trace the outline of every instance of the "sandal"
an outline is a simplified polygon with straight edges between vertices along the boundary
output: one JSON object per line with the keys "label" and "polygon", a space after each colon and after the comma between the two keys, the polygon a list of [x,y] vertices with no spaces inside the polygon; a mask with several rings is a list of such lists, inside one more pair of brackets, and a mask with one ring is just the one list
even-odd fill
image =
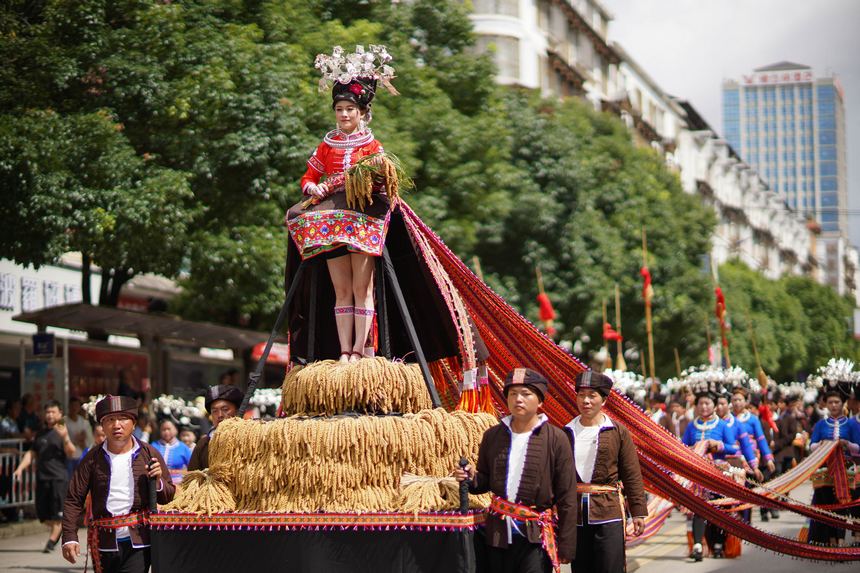
{"label": "sandal", "polygon": [[[346,364],[350,362],[351,354],[352,356],[352,351],[343,351],[342,353],[341,351],[338,361],[342,364]],[[346,357],[346,359],[343,358]]]}
{"label": "sandal", "polygon": [[[362,353],[354,351],[351,351],[350,354],[349,363],[355,363],[359,361],[364,357]],[[358,357],[356,358],[354,360],[354,357]]]}

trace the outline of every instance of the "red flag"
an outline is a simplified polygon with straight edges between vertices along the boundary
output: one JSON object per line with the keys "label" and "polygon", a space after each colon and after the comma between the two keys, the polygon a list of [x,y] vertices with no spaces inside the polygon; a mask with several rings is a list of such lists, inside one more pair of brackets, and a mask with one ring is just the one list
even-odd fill
{"label": "red flag", "polygon": [[715,313],[720,325],[722,343],[725,348],[729,346],[728,340],[726,336],[726,332],[728,328],[725,318],[727,313],[726,301],[721,289],[718,285],[715,289],[716,302],[715,309]]}
{"label": "red flag", "polygon": [[643,291],[643,299],[646,303],[650,303],[653,297],[652,278],[649,270],[647,266],[642,266],[640,270],[640,275],[644,278]]}
{"label": "red flag", "polygon": [[545,332],[550,336],[554,336],[556,333],[553,323],[556,316],[556,313],[548,296],[545,292],[540,292],[537,296],[537,301],[539,305],[539,318],[543,324]]}
{"label": "red flag", "polygon": [[606,341],[618,341],[623,340],[622,335],[613,329],[610,323],[606,322],[603,327],[603,339]]}
{"label": "red flag", "polygon": [[548,295],[544,292],[542,292],[537,295],[537,301],[539,305],[539,319],[543,322],[551,321],[556,318],[556,314]]}

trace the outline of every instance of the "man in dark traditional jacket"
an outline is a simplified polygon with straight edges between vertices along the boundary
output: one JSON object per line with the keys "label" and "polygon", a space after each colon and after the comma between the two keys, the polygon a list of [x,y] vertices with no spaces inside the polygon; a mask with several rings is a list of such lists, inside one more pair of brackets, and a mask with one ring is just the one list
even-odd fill
{"label": "man in dark traditional jacket", "polygon": [[590,573],[622,573],[626,570],[625,553],[625,497],[632,517],[634,535],[641,535],[644,530],[644,519],[648,513],[644,488],[636,448],[627,428],[601,411],[611,394],[612,380],[602,373],[587,371],[578,375],[575,382],[579,415],[564,427],[571,443],[577,480],[578,508],[577,556],[571,568],[575,571],[586,571]]}
{"label": "man in dark traditional jacket", "polygon": [[207,435],[202,436],[193,450],[187,467],[187,471],[201,470],[209,467],[208,456],[209,443],[212,436],[221,422],[236,415],[244,398],[244,393],[233,385],[222,384],[211,387],[207,392],[205,398],[205,406],[212,419],[213,427]]}
{"label": "man in dark traditional jacket", "polygon": [[63,516],[63,556],[73,565],[80,554],[77,527],[89,493],[92,497],[92,519],[89,526],[88,540],[89,550],[96,564],[96,570],[108,573],[145,573],[150,567],[149,531],[146,525],[146,514],[151,510],[150,503],[150,479],[155,479],[158,503],[166,503],[172,500],[175,490],[165,463],[158,451],[148,444],[139,441],[132,435],[138,413],[138,401],[132,398],[121,396],[108,396],[96,404],[96,420],[105,428],[106,441],[92,448],[82,459],[72,477],[65,502]]}
{"label": "man in dark traditional jacket", "polygon": [[[547,416],[538,412],[548,388],[548,382],[540,373],[524,368],[516,368],[506,378],[504,389],[511,415],[504,418],[500,424],[486,431],[480,444],[477,467],[454,470],[458,480],[470,479],[470,492],[475,493],[493,492],[493,500],[485,524],[488,569],[496,573],[544,573],[572,560],[576,553],[576,485],[569,442],[563,431],[549,423]],[[553,507],[557,518],[557,531],[553,526]]]}

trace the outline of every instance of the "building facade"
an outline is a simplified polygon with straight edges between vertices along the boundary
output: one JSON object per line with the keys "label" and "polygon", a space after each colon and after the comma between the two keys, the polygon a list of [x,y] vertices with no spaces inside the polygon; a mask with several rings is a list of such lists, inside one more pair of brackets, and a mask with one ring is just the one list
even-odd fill
{"label": "building facade", "polygon": [[843,93],[837,77],[818,78],[811,68],[788,61],[760,68],[739,80],[726,80],[723,84],[723,131],[728,142],[792,208],[814,217],[826,235],[847,231],[847,168],[846,161]]}
{"label": "building facade", "polygon": [[500,83],[538,89],[547,95],[573,96],[588,96],[596,105],[609,94],[615,92],[620,58],[607,41],[608,27],[612,16],[597,0],[472,0],[472,21],[478,37],[478,48],[482,51],[492,51],[498,71],[497,79]]}
{"label": "building facade", "polygon": [[817,78],[809,67],[784,62],[761,69],[739,81],[724,82],[724,138],[708,125],[690,103],[668,95],[624,49],[609,38],[610,13],[596,0],[472,0],[472,18],[480,51],[491,51],[498,69],[497,82],[539,90],[544,96],[585,97],[598,109],[616,114],[626,123],[635,142],[655,148],[679,174],[685,192],[698,194],[718,215],[711,256],[716,265],[736,257],[773,279],[785,274],[806,274],[844,294],[853,294],[859,301],[857,253],[845,239],[847,195],[843,93],[837,78]]}
{"label": "building facade", "polygon": [[757,69],[738,80],[731,79],[723,81],[723,112],[724,132],[728,142],[793,209],[814,219],[822,231],[817,254],[822,266],[822,281],[836,289],[841,294],[857,292],[854,277],[856,253],[848,242],[848,199],[844,95],[837,76],[817,77],[813,69],[807,66],[790,62],[782,62]]}

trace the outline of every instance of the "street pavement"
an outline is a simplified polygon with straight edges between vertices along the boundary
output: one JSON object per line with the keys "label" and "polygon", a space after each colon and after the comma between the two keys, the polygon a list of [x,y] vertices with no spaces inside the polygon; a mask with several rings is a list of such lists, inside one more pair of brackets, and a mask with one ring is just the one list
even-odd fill
{"label": "street pavement", "polygon": [[[82,546],[82,555],[75,566],[62,559],[61,549],[59,544],[51,554],[42,554],[48,534],[47,528],[37,534],[8,538],[0,540],[0,572],[51,573],[81,573],[84,569],[84,552],[86,545],[86,530],[81,529],[80,534]],[[92,571],[92,562],[87,570]]]}
{"label": "street pavement", "polygon": [[[640,546],[628,552],[628,571],[639,573],[664,573],[668,568],[677,573],[735,573],[799,573],[825,566],[818,563],[803,561],[762,549],[744,542],[741,557],[734,559],[717,559],[707,558],[698,564],[689,559],[686,538],[686,518],[678,512],[674,512],[659,534]],[[756,509],[753,513],[753,525],[763,530],[788,538],[795,538],[806,519],[793,513],[781,512],[779,519],[763,523],[759,520],[759,514]],[[860,569],[860,562],[826,565],[826,573],[857,573]],[[791,497],[807,503],[811,498],[811,486],[805,485],[792,492]]]}

